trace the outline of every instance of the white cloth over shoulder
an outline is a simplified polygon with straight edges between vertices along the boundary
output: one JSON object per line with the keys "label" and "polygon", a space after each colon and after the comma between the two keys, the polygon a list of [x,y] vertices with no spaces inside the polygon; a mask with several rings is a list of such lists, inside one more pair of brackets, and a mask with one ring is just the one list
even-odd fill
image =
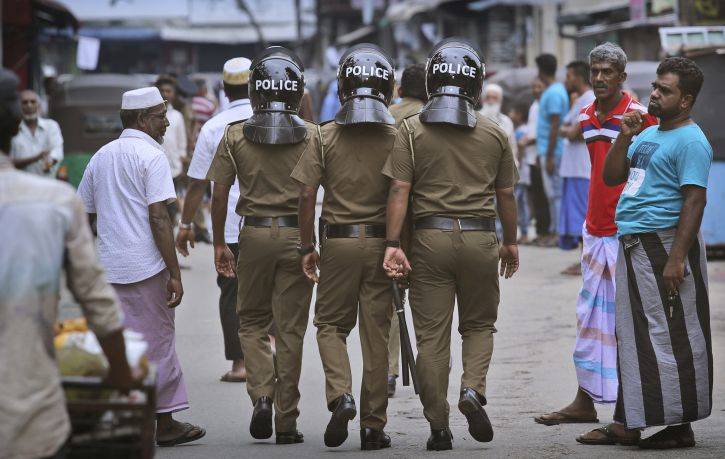
{"label": "white cloth over shoulder", "polygon": [[[563,152],[560,167],[560,176],[562,177],[590,179],[591,175],[591,162],[588,150],[584,141],[572,141],[565,139]],[[579,97],[572,105],[571,109],[563,119],[564,125],[574,125],[579,126],[578,117],[583,108],[594,102],[595,98],[594,94],[592,90],[588,90]]]}
{"label": "white cloth over shoulder", "polygon": [[[246,119],[253,115],[249,99],[240,99],[230,103],[228,108],[212,118],[203,125],[199,134],[192,159],[187,174],[190,177],[201,180],[205,180],[218,146],[223,136],[226,126],[230,123]],[[239,230],[241,218],[235,211],[240,195],[238,180],[236,180],[230,190],[229,195],[225,228],[225,242],[229,244],[238,242]]]}
{"label": "white cloth over shoulder", "polygon": [[148,205],[159,202],[169,203],[176,199],[170,168],[162,147],[145,133],[134,129],[125,129],[119,138],[102,147],[91,159],[85,171],[78,190],[87,212],[97,214],[98,252],[100,261],[106,269],[109,282],[120,284],[132,283],[147,279],[167,268],[155,243],[149,220]]}

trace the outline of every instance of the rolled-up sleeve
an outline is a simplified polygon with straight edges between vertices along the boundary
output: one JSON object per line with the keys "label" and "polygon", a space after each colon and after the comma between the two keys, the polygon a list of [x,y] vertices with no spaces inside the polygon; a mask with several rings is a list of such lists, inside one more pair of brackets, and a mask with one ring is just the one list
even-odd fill
{"label": "rolled-up sleeve", "polygon": [[159,202],[172,203],[176,198],[176,194],[174,186],[170,166],[164,154],[157,154],[148,164],[145,179],[147,205]]}
{"label": "rolled-up sleeve", "polygon": [[81,308],[91,330],[99,337],[103,337],[122,328],[121,314],[113,288],[108,284],[104,271],[96,257],[95,246],[94,242],[83,206],[78,198],[74,197],[71,202],[73,218],[65,239],[66,259],[66,270],[68,286]]}
{"label": "rolled-up sleeve", "polygon": [[321,143],[316,135],[308,143],[291,174],[291,178],[301,183],[310,187],[315,187],[319,185],[322,178],[323,170],[321,151]]}
{"label": "rolled-up sleeve", "polygon": [[396,180],[409,183],[413,183],[414,173],[414,168],[412,154],[410,150],[410,142],[407,129],[405,125],[401,125],[396,135],[392,152],[388,158],[382,170],[383,175]]}
{"label": "rolled-up sleeve", "polygon": [[501,156],[499,167],[495,182],[495,188],[499,189],[512,188],[518,181],[519,177],[512,150],[507,137],[506,138],[505,133],[501,132],[499,141],[503,150]]}

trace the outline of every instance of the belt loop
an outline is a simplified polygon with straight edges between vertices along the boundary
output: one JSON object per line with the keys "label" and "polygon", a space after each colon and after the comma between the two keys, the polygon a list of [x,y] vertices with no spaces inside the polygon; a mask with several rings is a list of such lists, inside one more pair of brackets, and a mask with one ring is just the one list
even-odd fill
{"label": "belt loop", "polygon": [[358,225],[359,229],[359,238],[362,243],[366,237],[366,225],[364,224],[360,224]]}
{"label": "belt loop", "polygon": [[270,227],[271,233],[271,238],[276,240],[279,236],[280,231],[279,226],[279,222],[278,217],[272,217],[271,220],[271,229]]}
{"label": "belt loop", "polygon": [[460,232],[462,231],[460,218],[456,218],[454,219],[453,230],[455,232]]}

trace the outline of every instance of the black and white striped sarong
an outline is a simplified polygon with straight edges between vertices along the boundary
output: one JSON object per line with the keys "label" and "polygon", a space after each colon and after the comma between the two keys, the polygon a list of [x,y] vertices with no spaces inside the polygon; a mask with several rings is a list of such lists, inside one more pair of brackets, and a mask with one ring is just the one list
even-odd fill
{"label": "black and white striped sarong", "polygon": [[701,234],[689,251],[685,265],[685,278],[674,301],[669,301],[662,275],[675,234],[675,228],[650,233],[621,237],[616,273],[616,329],[618,353],[619,390],[614,419],[630,428],[637,428],[685,423],[708,417],[711,411],[713,367],[710,326],[705,247]]}

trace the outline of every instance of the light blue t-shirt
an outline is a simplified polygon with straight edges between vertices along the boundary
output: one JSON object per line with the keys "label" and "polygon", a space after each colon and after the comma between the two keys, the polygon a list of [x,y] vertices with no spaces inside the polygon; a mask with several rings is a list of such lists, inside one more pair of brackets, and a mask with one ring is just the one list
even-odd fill
{"label": "light blue t-shirt", "polygon": [[694,185],[707,188],[708,175],[713,156],[713,149],[699,126],[695,123],[664,132],[657,126],[651,126],[643,131],[630,146],[627,155],[630,161],[630,168],[628,180],[622,193],[616,210],[615,221],[620,235],[648,232],[676,227],[678,223],[683,201],[681,187],[685,185]]}
{"label": "light blue t-shirt", "polygon": [[[563,119],[569,110],[569,99],[567,91],[562,83],[556,82],[548,87],[541,95],[539,105],[539,110],[537,122],[536,137],[538,152],[540,156],[545,156],[549,142],[549,134],[551,126],[550,115],[559,115],[559,123],[557,126],[557,131],[561,126]],[[557,158],[563,153],[563,148],[564,142],[562,137],[558,136],[554,153]]]}

